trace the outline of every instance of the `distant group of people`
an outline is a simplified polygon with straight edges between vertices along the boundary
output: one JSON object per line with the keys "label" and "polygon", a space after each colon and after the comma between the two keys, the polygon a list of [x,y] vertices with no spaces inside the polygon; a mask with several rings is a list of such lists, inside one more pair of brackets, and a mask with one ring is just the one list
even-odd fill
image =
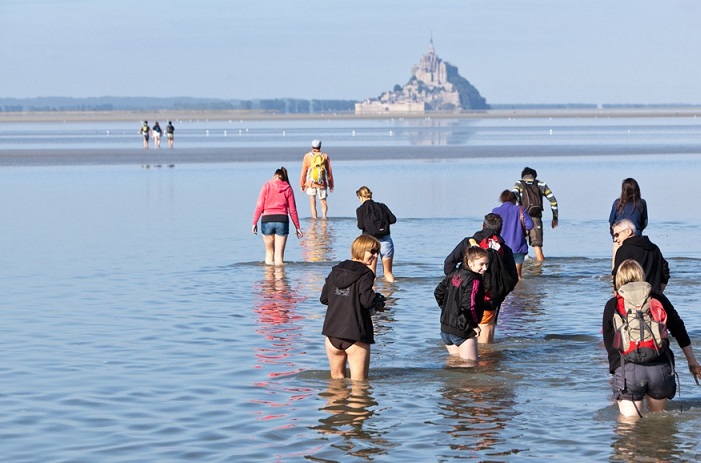
{"label": "distant group of people", "polygon": [[[154,139],[154,148],[160,148],[163,131],[158,121],[154,123],[153,127],[149,127],[148,121],[144,120],[139,130],[139,134],[142,136],[144,149],[148,149],[151,137]],[[165,131],[168,142],[168,147],[173,149],[174,143],[174,133],[175,129],[171,121],[168,121]]]}
{"label": "distant group of people", "polygon": [[[614,201],[609,218],[610,230],[614,245],[612,258],[614,294],[604,309],[602,330],[608,355],[614,396],[623,416],[642,416],[642,400],[647,397],[649,411],[662,410],[667,399],[675,396],[674,359],[669,346],[668,331],[676,338],[687,360],[690,371],[698,384],[701,368],[695,358],[681,317],[662,292],[669,279],[669,267],[658,247],[641,233],[648,223],[647,207],[636,180],[628,178],[623,181],[621,197]],[[553,229],[558,226],[558,203],[552,191],[545,182],[538,180],[536,170],[527,166],[511,190],[504,190],[499,197],[501,205],[485,216],[481,230],[463,239],[444,260],[444,277],[435,289],[434,296],[440,309],[440,336],[449,354],[469,362],[478,361],[478,344],[492,343],[501,305],[522,277],[522,268],[530,245],[534,250],[536,262],[543,262],[543,198],[550,203]],[[385,204],[373,201],[371,189],[363,185],[355,192],[361,204],[356,211],[357,227],[363,231],[351,244],[351,258],[333,267],[322,288],[320,302],[328,307],[322,329],[332,378],[346,378],[349,366],[351,380],[368,379],[371,346],[374,342],[372,312],[384,305],[384,297],[373,290],[378,260],[382,261],[385,281],[394,282],[393,269],[394,245],[389,229],[398,219]],[[266,250],[266,264],[282,265],[291,216],[298,238],[302,237],[294,196],[284,166],[262,188],[257,202],[252,231],[257,234],[257,223],[260,218]],[[321,141],[313,140],[311,151],[304,156],[299,186],[309,197],[312,217],[317,218],[317,197],[320,202],[322,219],[328,215],[327,195],[335,187],[329,156],[321,151]],[[647,356],[632,355],[626,342],[643,342],[630,333],[632,325],[642,333],[647,325],[655,325],[658,340]],[[654,312],[664,313],[664,322],[654,321]],[[637,325],[631,320],[636,317],[641,320],[643,311],[648,318]],[[627,308],[629,304],[638,304],[635,310]]]}

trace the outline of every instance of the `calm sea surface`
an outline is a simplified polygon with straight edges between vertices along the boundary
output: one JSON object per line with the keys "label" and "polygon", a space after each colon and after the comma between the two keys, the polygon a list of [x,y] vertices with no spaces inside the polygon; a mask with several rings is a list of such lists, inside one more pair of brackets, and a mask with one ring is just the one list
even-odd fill
{"label": "calm sea surface", "polygon": [[[265,162],[187,163],[147,169],[138,164],[83,166],[0,166],[1,259],[0,282],[0,460],[14,463],[79,462],[441,462],[465,459],[489,462],[546,461],[636,462],[701,460],[701,389],[694,384],[676,342],[681,391],[665,412],[633,424],[619,423],[610,395],[606,358],[600,335],[601,313],[610,293],[610,240],[606,219],[623,177],[636,177],[649,206],[650,224],[646,232],[670,261],[672,276],[667,293],[683,317],[701,359],[701,217],[696,190],[701,171],[701,131],[697,119],[604,119],[444,121],[179,121],[175,148],[282,147],[299,151],[298,160],[274,159]],[[494,345],[480,347],[480,366],[468,369],[451,363],[441,342],[433,291],[441,276],[443,259],[463,237],[477,231],[503,189],[511,187],[525,165],[535,168],[560,201],[560,227],[545,230],[544,265],[525,264],[524,279],[503,305]],[[369,185],[378,201],[387,203],[399,219],[392,229],[396,248],[394,285],[378,278],[376,288],[387,296],[387,309],[378,313],[369,382],[361,384],[329,380],[321,327],[326,308],[317,301],[325,277],[336,262],[347,258],[355,235],[356,188]],[[284,269],[264,266],[262,239],[249,231],[258,190],[282,162],[290,169],[295,187],[302,156],[312,138],[321,138],[333,161],[335,148],[358,153],[333,162],[337,188],[329,198],[330,220],[310,220],[307,199],[296,189],[305,238],[289,238]],[[0,126],[0,150],[88,149],[139,147],[138,121],[115,128],[108,124],[7,124]],[[441,155],[446,146],[490,146],[493,156],[448,159]],[[422,159],[386,159],[382,151],[398,146],[421,146]],[[538,156],[542,147],[565,153],[585,147],[591,154]],[[512,157],[514,148],[529,155]]]}

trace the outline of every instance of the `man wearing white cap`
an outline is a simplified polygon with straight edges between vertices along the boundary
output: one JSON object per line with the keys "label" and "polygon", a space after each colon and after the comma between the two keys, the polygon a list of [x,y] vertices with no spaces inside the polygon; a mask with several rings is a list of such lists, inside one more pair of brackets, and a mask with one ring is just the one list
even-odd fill
{"label": "man wearing white cap", "polygon": [[327,187],[332,193],[334,188],[334,184],[330,160],[327,154],[321,151],[321,140],[312,140],[312,151],[305,154],[301,173],[300,184],[302,191],[308,195],[310,202],[311,212],[312,218],[317,219],[316,197],[318,197],[321,205],[322,218],[327,218]]}

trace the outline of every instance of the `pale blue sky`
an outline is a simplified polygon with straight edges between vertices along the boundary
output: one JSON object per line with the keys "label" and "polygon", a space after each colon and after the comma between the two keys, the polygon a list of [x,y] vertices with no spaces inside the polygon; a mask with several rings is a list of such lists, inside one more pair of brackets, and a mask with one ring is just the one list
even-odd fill
{"label": "pale blue sky", "polygon": [[456,66],[490,103],[676,103],[701,104],[701,3],[696,0],[346,0],[166,0],[162,1],[108,0],[0,0],[0,97],[75,96],[182,96],[247,99],[288,97],[310,99],[365,99],[408,81],[410,69],[426,50],[432,33],[437,55]]}

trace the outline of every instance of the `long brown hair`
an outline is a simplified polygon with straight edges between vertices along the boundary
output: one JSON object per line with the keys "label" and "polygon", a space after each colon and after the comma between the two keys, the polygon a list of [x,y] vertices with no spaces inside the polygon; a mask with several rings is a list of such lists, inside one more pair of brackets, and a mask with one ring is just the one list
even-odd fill
{"label": "long brown hair", "polygon": [[275,171],[275,176],[279,176],[281,180],[288,183],[289,185],[289,179],[288,175],[287,170],[285,167],[281,167]]}
{"label": "long brown hair", "polygon": [[623,212],[626,205],[632,203],[634,209],[637,209],[639,203],[641,199],[641,195],[639,186],[636,180],[632,178],[627,178],[623,180],[622,185],[621,195],[616,209],[620,212]]}

